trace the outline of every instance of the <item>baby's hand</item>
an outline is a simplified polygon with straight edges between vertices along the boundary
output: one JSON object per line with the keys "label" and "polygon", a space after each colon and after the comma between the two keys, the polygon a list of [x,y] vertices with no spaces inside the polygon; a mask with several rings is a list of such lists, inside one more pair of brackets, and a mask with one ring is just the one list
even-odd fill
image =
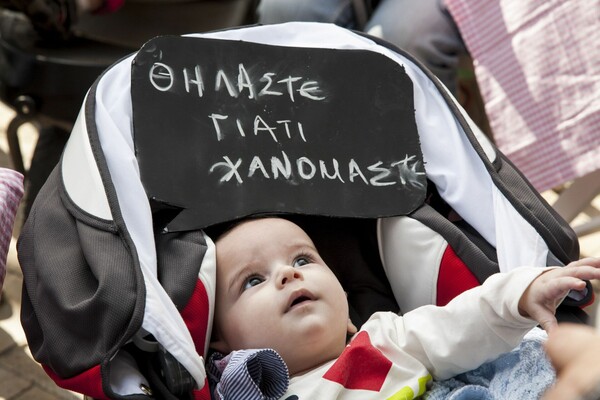
{"label": "baby's hand", "polygon": [[551,331],[557,324],[555,313],[557,307],[571,290],[581,290],[585,288],[586,284],[584,280],[600,279],[600,258],[588,258],[573,262],[562,268],[557,268],[543,273],[534,280],[526,290],[522,296],[518,305],[520,314],[535,320],[547,331]]}

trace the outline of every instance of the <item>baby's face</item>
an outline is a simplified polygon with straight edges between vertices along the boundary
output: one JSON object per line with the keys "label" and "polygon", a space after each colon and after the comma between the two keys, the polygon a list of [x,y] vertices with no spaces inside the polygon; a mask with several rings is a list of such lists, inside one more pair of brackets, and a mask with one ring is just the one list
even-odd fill
{"label": "baby's face", "polygon": [[301,228],[286,220],[275,218],[266,218],[243,222],[216,241],[217,271],[216,306],[215,320],[217,340],[212,343],[214,348],[224,353],[235,350],[258,348],[273,348],[282,356],[292,375],[311,368],[337,357],[344,349],[348,328],[348,306],[345,293],[337,279],[321,258],[311,240]]}

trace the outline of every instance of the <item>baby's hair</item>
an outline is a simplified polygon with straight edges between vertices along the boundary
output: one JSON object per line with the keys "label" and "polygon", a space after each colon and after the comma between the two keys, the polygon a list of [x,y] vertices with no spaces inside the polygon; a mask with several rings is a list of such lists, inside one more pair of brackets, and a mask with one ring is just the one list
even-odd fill
{"label": "baby's hair", "polygon": [[216,224],[208,227],[204,229],[205,233],[215,242],[220,238],[233,229],[242,223],[249,221],[262,219],[269,218],[280,218],[285,219],[296,224],[296,225],[300,225],[297,220],[300,217],[290,214],[260,213],[262,214],[255,214],[237,219]]}
{"label": "baby's hair", "polygon": [[234,221],[229,221],[217,224],[204,228],[204,232],[215,242],[221,237],[243,221],[244,220],[236,220]]}

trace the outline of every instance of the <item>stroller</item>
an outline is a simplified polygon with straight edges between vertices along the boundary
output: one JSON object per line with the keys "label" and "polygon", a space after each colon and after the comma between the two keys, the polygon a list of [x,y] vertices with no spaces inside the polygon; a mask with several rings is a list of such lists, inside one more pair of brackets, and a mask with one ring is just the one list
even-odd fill
{"label": "stroller", "polygon": [[[347,291],[353,319],[359,324],[376,310],[408,311],[425,304],[445,304],[462,291],[480,284],[490,275],[524,265],[563,265],[579,257],[577,236],[472,122],[440,82],[408,54],[376,38],[327,24],[291,23],[279,25],[246,27],[198,35],[157,37],[106,70],[89,90],[60,162],[37,197],[17,246],[24,279],[21,319],[33,354],[57,385],[99,399],[210,398],[204,363],[211,334],[215,285],[215,248],[210,236],[210,226],[262,213],[294,214],[303,218],[319,249]],[[580,307],[590,302],[592,290],[572,294],[561,307],[564,319],[585,319]]]}

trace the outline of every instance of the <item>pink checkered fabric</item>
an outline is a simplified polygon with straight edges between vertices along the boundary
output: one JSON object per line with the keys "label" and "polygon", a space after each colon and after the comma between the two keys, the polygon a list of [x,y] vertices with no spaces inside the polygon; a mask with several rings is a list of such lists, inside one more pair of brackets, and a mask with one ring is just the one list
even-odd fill
{"label": "pink checkered fabric", "polygon": [[509,157],[539,191],[544,191],[599,169],[600,163],[600,0],[444,0],[457,25],[474,60],[475,71],[495,139],[500,150]]}
{"label": "pink checkered fabric", "polygon": [[23,175],[18,172],[11,169],[4,168],[0,168],[0,296],[1,294],[6,272],[6,266],[7,256],[12,236],[13,228],[17,211],[24,192]]}

